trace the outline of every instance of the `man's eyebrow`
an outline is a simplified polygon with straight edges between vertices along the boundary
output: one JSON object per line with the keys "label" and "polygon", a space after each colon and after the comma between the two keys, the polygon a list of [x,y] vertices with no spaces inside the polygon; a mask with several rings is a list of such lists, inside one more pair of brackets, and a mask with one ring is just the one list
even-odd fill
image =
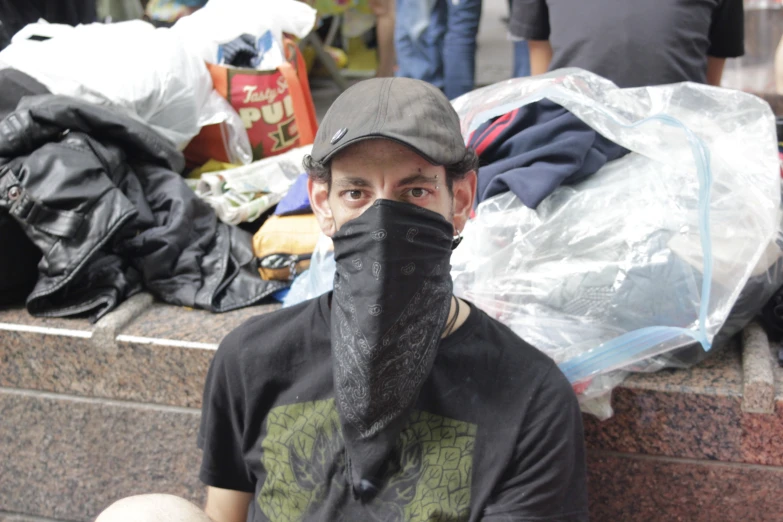
{"label": "man's eyebrow", "polygon": [[407,186],[411,185],[424,183],[425,184],[435,184],[439,181],[437,176],[427,176],[421,173],[417,173],[409,176],[401,180],[398,184],[398,186]]}
{"label": "man's eyebrow", "polygon": [[346,178],[341,178],[335,181],[334,184],[339,186],[346,187],[367,187],[371,184],[366,180],[360,177],[348,177]]}

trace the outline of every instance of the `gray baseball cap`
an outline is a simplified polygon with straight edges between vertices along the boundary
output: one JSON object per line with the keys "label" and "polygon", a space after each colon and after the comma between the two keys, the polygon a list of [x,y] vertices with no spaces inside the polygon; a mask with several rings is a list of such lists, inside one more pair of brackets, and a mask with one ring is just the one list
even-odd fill
{"label": "gray baseball cap", "polygon": [[367,139],[382,138],[398,142],[409,147],[434,165],[449,165],[463,160],[466,152],[466,146],[460,130],[459,118],[445,95],[437,88],[423,81],[405,78],[375,78],[362,81],[352,86],[340,95],[327,112],[316,134],[311,155],[314,160],[322,163],[330,160],[340,151],[353,144]]}

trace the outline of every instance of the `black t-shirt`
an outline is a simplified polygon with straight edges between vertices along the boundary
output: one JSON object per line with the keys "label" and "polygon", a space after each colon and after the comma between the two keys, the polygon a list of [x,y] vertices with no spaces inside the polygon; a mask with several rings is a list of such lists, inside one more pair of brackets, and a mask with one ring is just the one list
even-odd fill
{"label": "black t-shirt", "polygon": [[381,491],[369,502],[356,499],[344,473],[344,446],[334,398],[330,337],[329,293],[300,305],[251,319],[224,338],[211,365],[205,386],[199,446],[204,451],[200,479],[209,486],[255,493],[247,516],[250,521],[435,521],[587,521],[586,470],[581,416],[574,391],[554,363],[507,328],[472,306],[467,322],[441,343],[431,374],[423,387],[413,413],[384,472]]}
{"label": "black t-shirt", "polygon": [[603,76],[621,87],[656,85],[689,81],[706,83],[707,55],[722,58],[738,57],[744,54],[743,0],[512,0],[509,29],[512,35],[531,40],[550,40],[553,52],[550,70],[566,67],[579,67]]}

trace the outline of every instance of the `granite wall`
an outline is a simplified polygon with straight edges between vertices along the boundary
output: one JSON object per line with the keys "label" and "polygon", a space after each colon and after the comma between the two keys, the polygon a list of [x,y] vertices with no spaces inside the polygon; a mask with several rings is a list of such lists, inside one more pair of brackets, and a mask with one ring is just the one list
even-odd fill
{"label": "granite wall", "polygon": [[[119,497],[148,492],[172,493],[202,503],[203,489],[196,476],[201,456],[195,445],[203,380],[217,344],[227,332],[253,315],[270,311],[274,307],[262,306],[219,315],[157,304],[147,295],[136,296],[94,325],[84,320],[36,319],[21,310],[0,311],[0,522],[87,521]],[[589,484],[592,521],[782,521],[783,505],[783,370],[773,367],[767,343],[745,341],[727,349],[694,369],[633,376],[613,394],[614,417],[604,422],[585,416],[586,439],[589,450]]]}

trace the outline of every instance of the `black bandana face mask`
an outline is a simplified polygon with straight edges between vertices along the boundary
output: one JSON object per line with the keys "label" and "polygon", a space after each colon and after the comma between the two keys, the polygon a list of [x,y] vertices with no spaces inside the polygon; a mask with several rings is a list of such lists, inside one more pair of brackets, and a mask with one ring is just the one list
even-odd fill
{"label": "black bandana face mask", "polygon": [[333,237],[336,267],[331,313],[331,337],[337,407],[340,415],[348,456],[348,466],[354,491],[360,494],[370,493],[379,486],[376,482],[382,466],[392,450],[433,364],[450,309],[452,286],[450,272],[453,226],[439,214],[414,205],[386,200],[378,200],[359,217],[345,224]]}

